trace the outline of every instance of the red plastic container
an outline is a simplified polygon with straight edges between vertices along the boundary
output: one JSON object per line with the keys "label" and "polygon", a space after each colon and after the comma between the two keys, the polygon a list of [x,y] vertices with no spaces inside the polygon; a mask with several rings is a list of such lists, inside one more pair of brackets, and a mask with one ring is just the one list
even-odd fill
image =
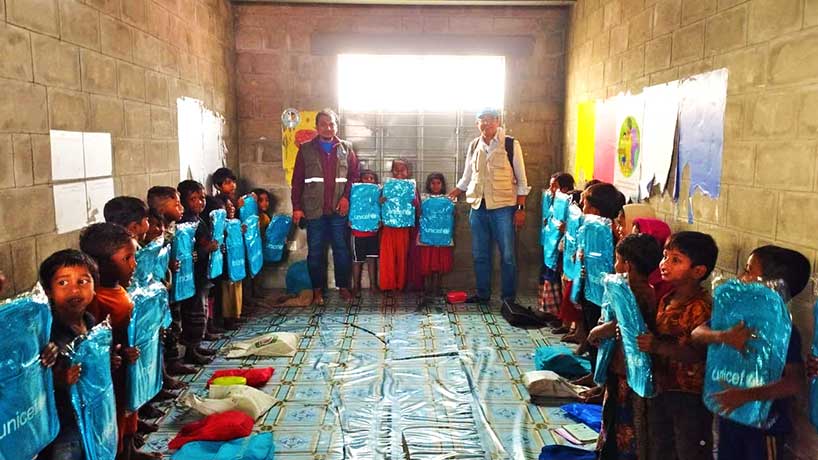
{"label": "red plastic container", "polygon": [[467,298],[467,293],[464,291],[451,291],[447,293],[447,302],[451,304],[455,304],[464,303]]}

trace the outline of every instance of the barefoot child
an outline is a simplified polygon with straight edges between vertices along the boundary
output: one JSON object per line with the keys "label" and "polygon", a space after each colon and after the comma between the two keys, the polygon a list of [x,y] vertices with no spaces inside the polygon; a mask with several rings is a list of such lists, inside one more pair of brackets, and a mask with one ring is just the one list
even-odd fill
{"label": "barefoot child", "polygon": [[[360,294],[362,288],[361,281],[364,263],[366,265],[369,278],[370,289],[377,291],[378,287],[378,277],[379,239],[379,231],[363,231],[351,229],[352,239],[353,275],[353,292],[356,296]],[[360,183],[379,184],[377,173],[368,169],[363,169],[360,174]]]}
{"label": "barefoot child", "polygon": [[[420,247],[421,270],[424,280],[425,292],[426,296],[442,296],[441,283],[442,275],[451,272],[453,263],[453,250],[452,246],[424,246]],[[446,184],[445,177],[440,173],[430,173],[426,179],[425,192],[430,196],[445,196],[446,192]]]}

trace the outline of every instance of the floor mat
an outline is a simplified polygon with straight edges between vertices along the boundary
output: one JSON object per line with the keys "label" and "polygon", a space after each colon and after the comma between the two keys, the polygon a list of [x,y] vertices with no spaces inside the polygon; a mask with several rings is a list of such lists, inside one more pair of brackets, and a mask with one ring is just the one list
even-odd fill
{"label": "floor mat", "polygon": [[[397,298],[397,306],[382,307],[380,296],[367,293],[354,305],[343,304],[335,293],[327,297],[327,306],[302,308],[257,307],[250,309],[247,324],[211,347],[221,349],[232,339],[245,339],[276,330],[301,334],[298,352],[292,358],[265,358],[225,359],[223,351],[198,374],[184,378],[190,385],[188,391],[206,397],[206,382],[214,370],[239,367],[275,367],[273,378],[261,389],[281,401],[256,423],[255,432],[273,431],[276,447],[276,460],[302,459],[536,459],[545,444],[568,443],[552,430],[573,422],[557,407],[567,401],[555,401],[552,408],[530,404],[522,379],[523,373],[534,369],[533,356],[536,346],[558,343],[559,338],[544,330],[523,330],[508,325],[499,313],[499,306],[449,305],[439,299],[418,307],[418,298],[410,293]],[[184,424],[201,418],[193,411],[170,402],[159,406],[168,412],[158,422],[161,430],[151,435],[144,449],[167,453],[167,444]],[[534,297],[520,300],[533,304]]]}

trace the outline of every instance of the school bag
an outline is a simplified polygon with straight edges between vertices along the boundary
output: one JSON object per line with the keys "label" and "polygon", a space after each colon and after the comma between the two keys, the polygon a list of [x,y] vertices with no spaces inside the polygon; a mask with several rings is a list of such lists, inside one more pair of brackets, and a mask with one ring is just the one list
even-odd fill
{"label": "school bag", "polygon": [[383,195],[386,199],[382,206],[381,211],[384,226],[398,228],[414,227],[415,223],[415,210],[413,203],[415,196],[416,184],[413,179],[388,179],[384,185],[383,190]]}
{"label": "school bag", "polygon": [[578,232],[584,221],[584,215],[581,209],[577,205],[572,203],[569,207],[565,233],[563,237],[563,274],[568,280],[572,281],[576,280],[580,277],[581,269],[581,261],[577,258],[578,240]]}
{"label": "school bag", "polygon": [[259,273],[263,265],[263,257],[258,214],[258,206],[255,198],[252,194],[244,195],[243,204],[239,211],[240,220],[245,226],[246,230],[243,234],[246,252],[246,258],[250,273],[250,276],[254,277]]}
{"label": "school bag", "polygon": [[246,277],[244,240],[242,235],[241,226],[241,221],[238,219],[227,219],[226,224],[226,240],[225,242],[227,250],[227,273],[230,281],[237,282],[242,280]]}
{"label": "school bag", "polygon": [[569,208],[571,201],[571,196],[559,191],[555,193],[554,200],[550,213],[548,217],[545,232],[545,238],[543,244],[543,250],[544,264],[551,269],[557,269],[560,255],[559,244],[562,239],[562,234],[559,229],[567,221]]}
{"label": "school bag", "polygon": [[551,345],[538,347],[535,351],[534,362],[536,370],[549,370],[569,379],[574,379],[588,374],[591,370],[590,362],[587,358],[575,355],[572,350],[563,345]]}
{"label": "school bag", "polygon": [[272,217],[271,221],[266,230],[263,252],[263,257],[264,261],[269,263],[278,262],[282,260],[286,241],[292,225],[292,217],[287,215],[279,214]]}
{"label": "school bag", "polygon": [[421,202],[421,210],[419,240],[420,244],[430,246],[453,246],[453,241],[454,215],[455,206],[451,199],[445,196],[430,196]]}
{"label": "school bag", "polygon": [[193,253],[195,242],[195,233],[198,226],[198,222],[188,222],[176,224],[176,230],[171,248],[171,257],[179,263],[179,270],[173,274],[172,298],[175,303],[192,297],[196,294],[196,289],[194,277],[194,270]]}
{"label": "school bag", "polygon": [[578,249],[582,254],[582,264],[585,269],[585,275],[580,283],[575,283],[576,287],[572,287],[571,299],[574,303],[579,302],[579,291],[580,287],[586,300],[597,305],[601,305],[603,299],[604,289],[602,279],[604,275],[613,272],[614,254],[614,247],[612,229],[612,223],[610,219],[594,215],[585,215],[583,223],[578,232]]}
{"label": "school bag", "polygon": [[218,251],[211,252],[209,256],[208,275],[208,279],[215,279],[222,275],[224,271],[224,254],[222,248],[225,242],[226,224],[227,215],[225,209],[216,209],[211,211],[209,215],[212,225],[212,232],[211,239],[217,243],[219,247]]}
{"label": "school bag", "polygon": [[0,303],[0,321],[7,332],[0,344],[0,395],[0,419],[3,425],[0,429],[3,435],[0,439],[0,460],[8,460],[33,457],[55,439],[60,429],[54,397],[52,370],[41,365],[40,353],[49,341],[52,319],[48,299],[38,283],[32,291]]}
{"label": "school bag", "polygon": [[540,328],[545,327],[545,323],[530,309],[511,302],[506,302],[504,301],[501,307],[501,314],[506,321],[511,325],[515,327],[528,329],[531,328]]}
{"label": "school bag", "polygon": [[381,192],[379,184],[361,183],[354,183],[351,188],[350,197],[350,206],[349,217],[350,225],[353,230],[370,232],[371,231],[378,231],[381,218],[381,205],[380,200]]}

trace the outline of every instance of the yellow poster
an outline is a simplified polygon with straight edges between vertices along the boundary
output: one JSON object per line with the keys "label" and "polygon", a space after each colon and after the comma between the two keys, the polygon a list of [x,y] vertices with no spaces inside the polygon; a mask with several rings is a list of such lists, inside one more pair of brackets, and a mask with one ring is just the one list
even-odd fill
{"label": "yellow poster", "polygon": [[577,136],[575,170],[574,175],[578,184],[583,183],[593,178],[594,166],[595,124],[595,101],[587,101],[578,104]]}
{"label": "yellow poster", "polygon": [[313,139],[317,133],[315,129],[315,119],[317,111],[295,111],[289,115],[293,121],[297,120],[299,122],[292,128],[288,128],[286,123],[282,123],[282,149],[283,167],[285,171],[287,182],[291,183],[297,153],[300,145]]}

